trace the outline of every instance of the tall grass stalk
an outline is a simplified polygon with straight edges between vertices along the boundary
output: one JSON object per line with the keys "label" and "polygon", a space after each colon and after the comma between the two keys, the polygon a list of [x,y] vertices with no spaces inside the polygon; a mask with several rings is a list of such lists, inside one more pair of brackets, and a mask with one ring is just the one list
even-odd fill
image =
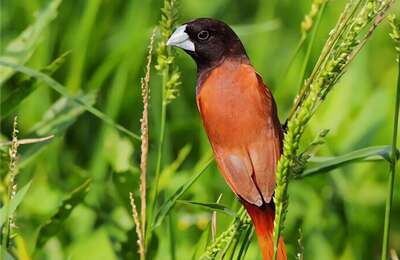
{"label": "tall grass stalk", "polygon": [[129,193],[132,212],[132,214],[136,228],[137,237],[138,237],[137,243],[139,247],[139,251],[140,259],[142,260],[146,259],[146,234],[147,200],[147,166],[148,158],[149,136],[149,126],[148,122],[149,108],[149,103],[150,87],[149,89],[151,66],[152,60],[153,46],[155,34],[155,29],[153,29],[148,47],[147,59],[145,75],[141,80],[141,91],[143,106],[142,118],[141,119],[141,139],[140,178],[140,197],[141,201],[140,216],[135,202],[133,193]]}
{"label": "tall grass stalk", "polygon": [[[295,49],[294,53],[289,62],[285,71],[284,77],[285,76],[286,77],[293,63],[303,46],[306,41],[307,37],[312,29],[313,29],[315,23],[314,22],[315,17],[320,13],[321,9],[322,6],[325,5],[328,0],[313,0],[312,4],[311,5],[310,11],[304,18],[300,25],[301,35],[300,39]],[[319,22],[319,21],[316,22],[318,28]]]}
{"label": "tall grass stalk", "polygon": [[[344,10],[341,14],[335,27],[331,32],[324,46],[311,74],[308,79],[309,80],[314,78],[318,70],[321,68],[322,64],[343,32],[345,31],[345,27],[353,16],[355,11],[358,7],[362,1],[358,1],[356,5],[353,0],[351,1],[347,3]],[[301,89],[300,94],[296,97],[294,105],[288,115],[288,121],[292,118],[306,95],[310,84],[306,82],[304,87]]]}
{"label": "tall grass stalk", "polygon": [[298,252],[296,254],[296,260],[304,260],[304,251],[303,238],[303,234],[301,229],[300,227],[298,231],[297,248]]}
{"label": "tall grass stalk", "polygon": [[140,260],[144,260],[145,258],[145,245],[142,228],[140,221],[139,216],[138,210],[134,199],[134,195],[131,191],[129,194],[131,208],[132,210],[132,216],[136,227],[136,231],[138,238],[137,242],[138,246],[138,252],[140,256]]}
{"label": "tall grass stalk", "polygon": [[160,130],[158,139],[157,154],[156,167],[154,181],[153,185],[151,213],[150,216],[154,218],[153,214],[157,201],[160,175],[161,171],[166,125],[166,116],[168,103],[175,99],[177,94],[180,83],[180,73],[174,62],[174,58],[171,47],[167,46],[166,43],[172,33],[177,21],[178,14],[177,1],[175,0],[165,0],[163,8],[161,10],[161,17],[159,26],[160,34],[157,50],[157,64],[155,68],[160,72],[162,79],[162,98],[160,122]]}
{"label": "tall grass stalk", "polygon": [[[312,32],[310,40],[306,51],[305,58],[302,65],[299,83],[299,89],[303,86],[303,82],[306,74],[307,66],[309,62],[310,57],[312,48],[313,48],[317,33],[320,25],[321,19],[322,18],[328,1],[323,1],[323,3],[318,6],[318,14],[315,24],[315,26]],[[307,15],[305,20],[302,24],[302,28],[305,27],[303,30],[305,31],[308,26],[305,24],[309,23],[309,19],[311,19],[312,18],[307,19]],[[315,2],[319,3],[322,1],[317,1]],[[311,13],[314,15],[315,11]],[[313,8],[312,9],[312,10],[317,8],[317,7]],[[305,35],[305,33],[302,34]]]}
{"label": "tall grass stalk", "polygon": [[397,155],[397,136],[399,116],[400,102],[400,22],[395,16],[391,16],[389,20],[392,27],[392,31],[391,36],[395,43],[395,47],[397,54],[398,72],[396,94],[396,98],[394,112],[393,132],[392,143],[392,151],[390,161],[390,167],[387,196],[385,208],[385,212],[384,229],[382,245],[381,260],[388,260],[389,243],[390,233],[390,217],[392,208],[392,204],[394,188],[394,181],[396,173]]}
{"label": "tall grass stalk", "polygon": [[147,167],[148,157],[149,135],[148,117],[149,113],[149,100],[150,90],[149,86],[150,78],[151,66],[152,60],[153,46],[155,34],[155,28],[151,35],[148,51],[145,77],[141,79],[141,87],[143,103],[143,111],[141,121],[141,153],[140,168],[141,172],[140,179],[140,185],[141,207],[141,222],[144,241],[146,241],[146,223],[147,201]]}
{"label": "tall grass stalk", "polygon": [[6,197],[5,195],[4,202],[4,208],[5,210],[4,215],[6,220],[3,227],[2,240],[1,254],[2,259],[6,259],[6,254],[10,244],[10,239],[13,227],[15,226],[15,217],[13,213],[10,217],[10,201],[15,197],[17,189],[17,185],[15,179],[17,172],[17,155],[19,143],[18,142],[18,130],[17,117],[15,117],[13,124],[12,141],[11,146],[9,149],[9,169],[8,176],[6,176],[6,181],[8,181],[8,193]]}
{"label": "tall grass stalk", "polygon": [[307,124],[319,105],[322,103],[326,96],[343,74],[350,63],[355,57],[365,42],[382,20],[382,18],[393,2],[392,0],[381,1],[377,0],[371,1],[360,1],[350,1],[346,6],[335,27],[331,32],[314,69],[301,91],[300,95],[296,99],[294,106],[289,115],[287,132],[285,134],[283,152],[277,167],[276,188],[274,198],[275,207],[274,240],[274,260],[277,256],[278,242],[285,218],[286,214],[288,200],[287,191],[291,169],[295,166],[295,162],[298,155],[300,140]]}
{"label": "tall grass stalk", "polygon": [[230,244],[232,240],[236,237],[241,234],[241,231],[245,230],[250,224],[251,226],[251,221],[245,211],[241,208],[238,213],[239,217],[235,219],[230,227],[219,235],[206,249],[205,251],[200,257],[201,260],[211,259],[215,259],[218,253],[227,248]]}

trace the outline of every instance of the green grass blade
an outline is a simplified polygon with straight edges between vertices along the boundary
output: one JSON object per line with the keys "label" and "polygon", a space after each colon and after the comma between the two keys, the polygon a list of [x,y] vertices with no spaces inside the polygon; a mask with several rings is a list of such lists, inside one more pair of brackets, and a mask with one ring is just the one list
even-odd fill
{"label": "green grass blade", "polygon": [[254,233],[254,229],[252,225],[249,225],[245,234],[244,239],[238,253],[237,259],[239,260],[244,258],[246,254],[252,239]]}
{"label": "green grass blade", "polygon": [[72,211],[78,204],[82,203],[85,197],[88,192],[91,181],[92,180],[88,179],[82,184],[73,191],[71,193],[67,198],[63,200],[56,213],[43,225],[39,229],[38,235],[35,248],[38,249],[44,246],[49,239],[55,235],[62,229],[62,225],[64,221],[68,218]]}
{"label": "green grass blade", "polygon": [[[51,135],[58,136],[62,135],[76,120],[85,110],[84,108],[66,97],[62,97],[51,106],[44,115],[41,121],[34,125],[29,134],[28,133],[29,138],[36,138],[42,136],[47,136]],[[26,166],[38,153],[43,148],[52,140],[23,146],[20,149],[20,154],[19,167],[22,168]],[[81,95],[76,97],[88,104],[92,105],[95,101],[95,97],[92,93],[87,95]]]}
{"label": "green grass blade", "polygon": [[213,157],[209,156],[211,157],[200,166],[198,171],[183,185],[177,189],[177,191],[169,198],[168,198],[156,213],[154,220],[152,224],[152,228],[154,229],[160,225],[164,221],[165,217],[169,214],[170,210],[174,207],[177,201],[193,184],[202,174],[211,164],[213,160]]}
{"label": "green grass blade", "polygon": [[[35,22],[27,28],[15,39],[8,44],[6,48],[4,53],[1,54],[0,60],[9,62],[10,63],[22,65],[31,57],[42,35],[45,28],[49,25],[51,21],[55,19],[57,15],[57,10],[62,0],[54,0],[48,4],[48,5],[38,16]],[[8,67],[2,67],[0,70],[0,88],[7,79],[13,75],[15,69]]]}
{"label": "green grass blade", "polygon": [[20,65],[0,60],[0,65],[6,67],[12,68],[12,69],[28,75],[46,83],[50,87],[61,95],[70,99],[81,106],[87,111],[109,125],[122,132],[133,138],[133,139],[140,140],[139,136],[133,133],[124,127],[116,123],[109,117],[103,113],[99,110],[87,104],[78,98],[71,96],[63,86],[52,78],[45,74],[39,71]]}
{"label": "green grass blade", "polygon": [[207,203],[191,201],[179,200],[177,200],[177,203],[193,206],[198,206],[202,208],[206,209],[212,212],[213,211],[217,211],[228,215],[234,217],[238,217],[238,215],[233,211],[227,207],[221,204],[215,203]]}
{"label": "green grass blade", "polygon": [[5,253],[1,252],[3,251],[3,248],[0,244],[0,255],[4,256],[5,259],[3,260],[15,260],[15,259],[5,248]]}
{"label": "green grass blade", "polygon": [[[42,120],[33,126],[31,130],[32,135],[44,136],[45,135],[56,135],[62,132],[70,126],[85,110],[80,106],[65,97],[61,97],[49,108],[43,116]],[[89,94],[83,95],[76,96],[76,98],[87,104],[94,104],[96,98],[94,94]]]}
{"label": "green grass blade", "polygon": [[[105,103],[105,112],[111,120],[114,120],[117,116],[121,106],[125,90],[127,85],[128,69],[126,62],[119,65],[111,84],[111,88],[107,95],[107,99]],[[100,129],[94,145],[94,152],[91,158],[89,169],[92,176],[96,176],[96,180],[102,180],[106,174],[107,170],[107,163],[106,156],[108,152],[104,148],[106,141],[115,132],[106,125],[102,125]],[[100,193],[104,193],[101,190]]]}
{"label": "green grass blade", "polygon": [[392,144],[392,148],[390,160],[390,168],[388,184],[387,196],[385,208],[384,230],[383,237],[382,245],[381,260],[387,260],[388,258],[390,231],[391,222],[390,218],[392,210],[394,187],[396,173],[396,169],[398,157],[397,143],[398,127],[399,120],[400,100],[400,21],[395,18],[393,15],[390,20],[391,25],[393,30],[391,36],[396,43],[397,59],[398,66],[397,71],[398,75],[397,78],[396,95],[394,111],[393,128]]}
{"label": "green grass blade", "polygon": [[302,178],[311,176],[315,174],[327,172],[335,169],[341,167],[346,164],[363,161],[378,160],[389,160],[391,150],[391,146],[374,146],[365,148],[350,152],[346,154],[335,157],[326,157],[324,158],[320,157],[316,157],[308,160],[315,165],[307,169],[299,176],[295,176],[295,178]]}
{"label": "green grass blade", "polygon": [[211,238],[211,225],[209,224],[205,230],[203,232],[196,246],[196,248],[191,259],[194,260],[195,260],[199,259],[202,253],[206,250],[208,243],[208,242]]}
{"label": "green grass blade", "polygon": [[3,206],[0,210],[0,228],[2,227],[6,219],[13,214],[22,201],[25,196],[31,185],[31,181],[30,181],[22,188],[17,192],[15,196],[10,202],[9,210],[8,212],[8,216],[4,216],[6,215],[5,209]]}
{"label": "green grass blade", "polygon": [[80,25],[77,31],[74,42],[74,51],[71,58],[70,69],[68,77],[66,86],[70,93],[75,93],[81,89],[81,81],[84,70],[85,61],[87,54],[88,43],[91,36],[91,32],[93,31],[93,26],[95,23],[98,10],[101,4],[102,0],[90,0],[85,2],[86,6],[82,19],[81,17]]}
{"label": "green grass blade", "polygon": [[[0,96],[0,110],[1,112],[0,117],[0,121],[6,117],[16,109],[18,108],[18,105],[37,89],[38,84],[38,80],[36,78],[28,77],[20,77],[17,84],[9,84],[5,83],[3,86],[2,93]],[[69,52],[66,52],[57,58],[48,65],[40,71],[50,76],[64,63]]]}
{"label": "green grass blade", "polygon": [[175,160],[163,169],[163,170],[160,175],[159,185],[159,189],[162,190],[166,187],[171,179],[171,176],[179,169],[186,159],[190,153],[191,149],[191,145],[190,144],[186,144],[183,148],[181,148]]}
{"label": "green grass blade", "polygon": [[[215,259],[217,255],[221,252],[223,252],[223,255],[226,255],[227,251],[231,246],[233,242],[237,240],[240,236],[242,236],[246,229],[251,223],[250,219],[242,207],[238,212],[239,218],[235,218],[230,227],[218,236],[206,249],[201,256],[200,259]],[[235,252],[235,247],[231,249]],[[232,252],[231,256],[235,253]]]}

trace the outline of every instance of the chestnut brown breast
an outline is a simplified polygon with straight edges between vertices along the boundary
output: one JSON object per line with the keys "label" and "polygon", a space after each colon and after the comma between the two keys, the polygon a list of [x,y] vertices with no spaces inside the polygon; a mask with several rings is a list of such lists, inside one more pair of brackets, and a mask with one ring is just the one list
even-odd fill
{"label": "chestnut brown breast", "polygon": [[281,127],[277,116],[275,103],[270,92],[252,66],[233,60],[228,60],[212,70],[199,88],[197,96],[197,103],[207,133],[214,152],[218,167],[226,180],[235,193],[250,203],[260,206],[265,202],[269,204],[275,187],[275,177],[276,165],[281,152]]}

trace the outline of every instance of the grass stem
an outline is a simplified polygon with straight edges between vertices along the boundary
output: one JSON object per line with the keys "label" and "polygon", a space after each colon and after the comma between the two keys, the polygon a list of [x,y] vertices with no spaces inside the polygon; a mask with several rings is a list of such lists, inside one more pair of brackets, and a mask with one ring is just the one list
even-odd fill
{"label": "grass stem", "polygon": [[326,7],[327,1],[324,1],[318,15],[315,26],[311,35],[311,36],[307,49],[304,61],[303,62],[301,70],[299,86],[299,88],[300,90],[302,86],[305,78],[307,67],[308,63],[309,65],[310,54],[311,56],[311,51],[314,45],[316,39],[316,35],[319,29],[320,24],[321,20],[322,17]]}
{"label": "grass stem", "polygon": [[[160,132],[158,140],[157,153],[156,169],[155,174],[154,185],[154,189],[152,199],[153,202],[152,207],[152,211],[154,211],[156,205],[156,201],[158,196],[158,192],[159,180],[161,171],[161,167],[163,151],[165,134],[166,119],[166,115],[167,103],[163,98],[161,107],[160,126]],[[164,98],[165,94],[166,88],[166,83],[168,79],[168,71],[164,71],[162,77],[162,95]]]}
{"label": "grass stem", "polygon": [[[167,105],[173,100],[174,100],[178,92],[178,87],[180,84],[180,73],[178,69],[174,64],[174,57],[173,52],[170,47],[165,44],[172,33],[177,21],[178,13],[177,0],[164,0],[164,6],[161,10],[161,18],[159,24],[160,34],[161,36],[158,43],[157,51],[157,64],[155,67],[160,73],[162,78],[161,95],[161,105],[160,126],[160,130],[158,139],[157,152],[156,167],[154,180],[151,200],[152,202],[150,214],[150,219],[154,220],[155,215],[154,212],[157,204],[157,200],[159,192],[159,183],[161,171],[166,127],[166,123]],[[152,232],[149,228],[147,241],[151,241]]]}
{"label": "grass stem", "polygon": [[10,157],[9,166],[9,172],[7,177],[6,175],[6,182],[9,176],[8,185],[8,190],[7,194],[4,199],[4,211],[5,221],[2,235],[1,248],[1,259],[6,259],[7,250],[8,250],[10,242],[10,237],[12,228],[15,224],[14,223],[14,218],[12,212],[10,215],[10,201],[15,197],[16,191],[16,186],[15,179],[17,172],[17,162],[18,142],[17,133],[18,135],[17,122],[17,117],[15,117],[13,122],[12,143],[9,149],[9,159]]}
{"label": "grass stem", "polygon": [[138,251],[140,258],[140,260],[145,260],[146,256],[145,255],[145,249],[144,244],[145,246],[143,235],[142,237],[143,231],[142,233],[141,227],[142,227],[140,222],[138,210],[134,199],[134,194],[130,192],[129,195],[131,208],[132,210],[132,215],[135,225],[138,238],[136,242],[137,242],[138,247]]}
{"label": "grass stem", "polygon": [[148,121],[149,113],[149,102],[150,90],[149,86],[150,80],[150,75],[152,59],[153,46],[155,34],[155,28],[152,32],[149,43],[145,76],[141,79],[141,87],[143,102],[143,111],[141,121],[141,151],[140,168],[141,172],[140,177],[141,211],[141,220],[143,241],[146,242],[146,228],[147,206],[147,170],[148,158],[149,136],[149,125]]}
{"label": "grass stem", "polygon": [[354,1],[350,1],[346,6],[344,11],[342,12],[340,17],[335,27],[336,29],[330,35],[326,42],[326,44],[321,52],[321,54],[316,63],[312,72],[305,85],[301,90],[300,94],[296,97],[295,102],[290,111],[288,116],[287,121],[291,120],[301,105],[310,88],[310,82],[314,79],[325,63],[329,53],[331,52],[337,42],[343,34],[350,20],[354,15],[356,11],[361,3],[361,0],[359,0],[355,6]]}
{"label": "grass stem", "polygon": [[283,151],[277,166],[276,179],[276,186],[274,198],[275,208],[274,239],[274,260],[277,256],[279,238],[286,215],[288,202],[288,195],[287,191],[290,176],[299,154],[300,141],[302,136],[309,121],[314,114],[319,105],[323,102],[328,93],[341,77],[346,70],[348,66],[358,53],[365,43],[363,39],[368,39],[384,16],[387,11],[393,3],[393,0],[381,1],[350,1],[346,6],[340,17],[338,22],[331,33],[311,74],[294,103],[287,122],[287,130],[284,137],[283,144]]}
{"label": "grass stem", "polygon": [[[390,162],[390,168],[388,186],[388,190],[385,208],[385,212],[384,229],[382,245],[381,260],[387,260],[388,258],[389,245],[390,231],[390,218],[392,207],[393,196],[394,188],[394,182],[396,173],[397,155],[397,137],[399,116],[400,100],[400,62],[398,59],[398,72],[396,93],[396,97],[394,113],[393,133],[392,140],[392,150]],[[399,59],[400,55],[397,55]]]}
{"label": "grass stem", "polygon": [[304,35],[302,35],[291,58],[285,70],[284,69],[283,77],[281,78],[286,78],[288,75],[292,66],[304,44],[306,40],[306,36]]}

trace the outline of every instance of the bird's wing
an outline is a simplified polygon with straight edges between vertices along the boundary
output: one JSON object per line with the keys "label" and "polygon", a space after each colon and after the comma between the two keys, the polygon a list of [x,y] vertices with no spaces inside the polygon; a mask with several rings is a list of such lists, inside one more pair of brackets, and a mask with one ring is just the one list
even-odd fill
{"label": "bird's wing", "polygon": [[248,153],[244,148],[240,149],[230,150],[217,145],[213,145],[213,149],[216,157],[216,160],[222,174],[233,191],[243,199],[255,205],[260,206],[263,204],[263,200],[255,182],[253,173],[254,171],[251,159]]}
{"label": "bird's wing", "polygon": [[[249,153],[253,167],[255,182],[261,192],[265,202],[269,203],[275,190],[276,169],[282,150],[282,142],[283,134],[280,122],[277,115],[277,111],[274,99],[269,89],[264,84],[261,77],[257,74],[258,83],[256,86],[260,95],[262,96],[263,101],[262,103],[265,108],[262,113],[263,113],[266,124],[262,124],[261,132],[256,141],[248,144],[247,149]],[[270,111],[266,114],[264,114],[266,111]]]}
{"label": "bird's wing", "polygon": [[197,98],[198,106],[211,144],[213,148],[220,171],[234,192],[250,203],[260,206],[263,202],[269,203],[275,188],[275,177],[276,165],[281,152],[281,130],[279,121],[277,117],[275,104],[272,96],[252,67],[248,65],[243,65],[240,70],[234,72],[230,71],[228,75],[223,75],[228,72],[214,71],[205,82]]}

